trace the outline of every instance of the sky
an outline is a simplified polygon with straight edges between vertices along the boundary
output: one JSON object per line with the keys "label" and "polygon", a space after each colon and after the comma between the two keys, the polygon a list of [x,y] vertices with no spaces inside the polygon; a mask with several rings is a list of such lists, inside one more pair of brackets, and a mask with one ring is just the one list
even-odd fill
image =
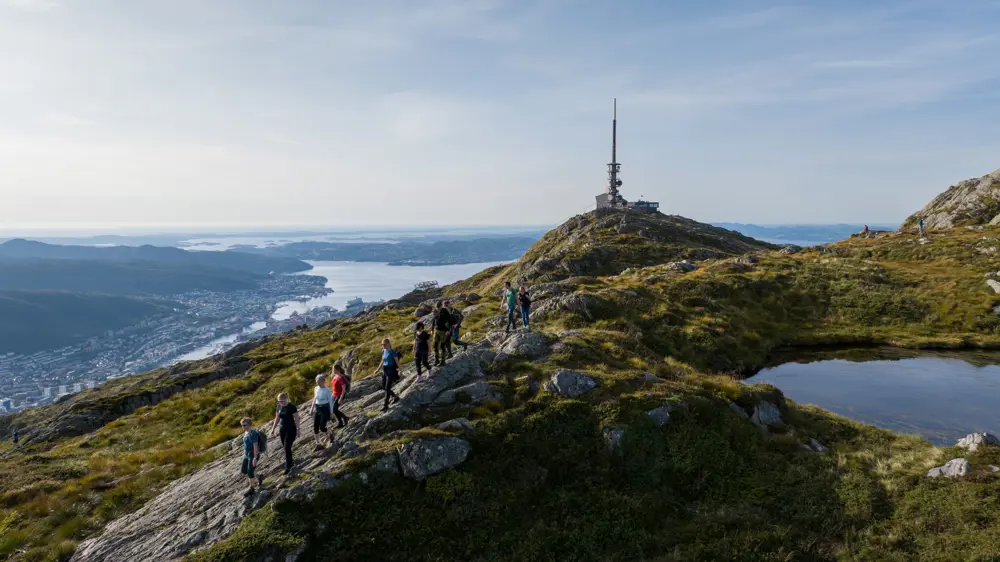
{"label": "sky", "polygon": [[613,97],[618,99],[618,151],[625,197],[660,201],[662,211],[708,222],[779,223],[891,223],[900,221],[950,185],[1000,168],[1000,137],[993,130],[1000,117],[1000,0],[795,2],[624,0],[281,0],[0,0],[0,227],[0,231],[37,228],[131,228],[467,225],[547,225],[590,209],[606,184]]}

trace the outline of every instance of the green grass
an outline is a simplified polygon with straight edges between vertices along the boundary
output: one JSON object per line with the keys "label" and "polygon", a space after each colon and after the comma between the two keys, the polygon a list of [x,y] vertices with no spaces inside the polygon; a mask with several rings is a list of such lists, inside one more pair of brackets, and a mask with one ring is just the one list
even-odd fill
{"label": "green grass", "polygon": [[[587,297],[593,321],[564,310],[532,326],[550,333],[573,328],[581,333],[562,339],[567,348],[539,363],[510,361],[487,369],[504,400],[474,407],[460,403],[437,416],[467,416],[478,424],[470,459],[458,468],[419,484],[384,475],[368,486],[355,482],[321,495],[314,503],[261,510],[247,519],[232,538],[196,556],[203,560],[236,560],[306,548],[305,559],[507,560],[596,559],[916,560],[993,559],[1000,555],[998,477],[979,473],[960,481],[927,481],[922,474],[952,457],[922,440],[856,424],[811,407],[788,406],[786,431],[770,438],[725,408],[725,400],[750,406],[762,396],[778,396],[772,388],[748,388],[718,372],[749,371],[766,363],[776,350],[790,346],[886,344],[908,347],[1000,347],[1000,319],[990,311],[1000,300],[984,283],[983,272],[1000,269],[995,255],[976,249],[995,245],[1000,229],[935,234],[930,245],[918,245],[913,235],[849,240],[830,249],[789,256],[673,218],[667,225],[639,222],[619,233],[592,215],[565,229],[553,231],[518,264],[493,268],[438,292],[451,297],[476,291],[487,305],[466,319],[465,329],[476,340],[500,311],[494,294],[504,280],[528,273],[540,259],[563,265],[536,269],[530,282],[555,281]],[[414,296],[398,308],[282,337],[248,353],[255,365],[248,376],[218,381],[115,419],[97,431],[26,447],[0,460],[0,556],[21,560],[66,560],[77,542],[98,532],[108,521],[138,508],[168,483],[215,457],[212,447],[239,434],[238,420],[248,414],[260,423],[269,418],[276,393],[285,391],[297,402],[306,400],[314,378],[349,350],[358,358],[357,377],[372,372],[379,361],[379,341],[388,336],[409,361],[414,305],[437,294]],[[600,387],[580,402],[533,395],[524,374],[538,382],[560,367],[582,370],[602,380]],[[73,407],[108,412],[128,398],[163,386],[162,371],[120,380],[74,398]],[[686,275],[669,271],[662,262],[706,253],[723,256]],[[610,425],[628,426],[622,458],[606,450],[600,431]],[[52,407],[1,420],[0,424],[45,425],[61,410]],[[653,428],[643,413],[667,400],[677,406],[667,427]],[[833,447],[833,455],[803,453],[798,445],[812,436]],[[759,262],[747,269],[726,257],[760,249]],[[1000,463],[997,451],[989,449],[970,458],[976,467]],[[634,381],[645,371],[665,381],[641,389]]]}

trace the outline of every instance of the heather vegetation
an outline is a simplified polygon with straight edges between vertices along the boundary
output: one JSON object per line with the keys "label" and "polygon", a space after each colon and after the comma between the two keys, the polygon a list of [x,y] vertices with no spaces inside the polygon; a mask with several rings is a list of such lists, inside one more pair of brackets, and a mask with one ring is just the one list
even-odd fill
{"label": "heather vegetation", "polygon": [[[1000,347],[995,295],[983,275],[997,269],[994,229],[936,232],[927,244],[908,234],[848,240],[830,247],[794,253],[676,217],[642,217],[622,223],[620,215],[587,214],[549,233],[518,264],[493,268],[438,292],[413,295],[356,318],[277,338],[241,355],[249,369],[125,414],[87,434],[30,443],[18,451],[0,445],[0,555],[22,560],[65,560],[79,541],[98,533],[107,522],[141,507],[166,484],[227,453],[242,415],[265,422],[279,390],[299,404],[308,397],[312,378],[349,353],[357,362],[355,383],[376,368],[380,339],[389,337],[406,352],[417,307],[428,298],[452,296],[468,307],[464,340],[479,341],[498,328],[499,298],[493,298],[504,280],[523,278],[535,288],[538,318],[531,327],[559,344],[540,358],[498,357],[483,364],[484,377],[499,399],[432,410],[367,442],[367,452],[343,464],[341,476],[361,473],[388,451],[423,436],[449,434],[434,424],[463,415],[474,424],[467,461],[418,483],[397,474],[374,472],[370,478],[350,478],[308,500],[276,501],[248,516],[232,536],[192,555],[197,561],[254,560],[297,552],[301,560],[523,560],[742,559],[765,560],[990,560],[1000,556],[1000,479],[985,468],[1000,463],[1000,449],[989,446],[965,455],[975,470],[960,479],[926,479],[926,471],[959,454],[914,437],[894,434],[787,401],[773,387],[744,385],[732,376],[762,366],[774,351],[792,346],[875,344],[914,347]],[[572,399],[537,389],[559,368],[581,370],[599,381],[596,390]],[[172,383],[162,372],[89,392],[88,405],[102,404],[109,396],[152,391]],[[784,422],[765,433],[743,416],[763,400],[779,405]],[[57,405],[8,420],[36,428],[53,423],[67,405]],[[670,421],[659,427],[646,412],[667,403]],[[619,449],[607,446],[606,429],[625,429]],[[832,449],[827,455],[802,449],[812,438]],[[685,274],[668,264],[686,258],[699,268]],[[221,368],[217,360],[199,364],[193,373]],[[319,475],[303,474],[282,485],[295,485]]]}

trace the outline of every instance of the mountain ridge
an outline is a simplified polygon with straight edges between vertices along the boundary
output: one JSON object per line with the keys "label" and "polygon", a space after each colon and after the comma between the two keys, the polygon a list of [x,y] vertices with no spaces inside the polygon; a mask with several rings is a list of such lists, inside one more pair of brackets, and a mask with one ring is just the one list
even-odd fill
{"label": "mountain ridge", "polygon": [[[79,562],[138,551],[154,535],[162,558],[202,560],[526,560],[631,558],[788,560],[982,558],[1000,548],[1000,513],[986,500],[1000,492],[1000,482],[986,467],[1000,462],[1000,448],[988,446],[976,452],[934,447],[925,441],[859,424],[785,399],[775,387],[739,384],[731,375],[762,365],[772,351],[792,346],[851,343],[925,347],[1000,346],[1000,319],[991,310],[998,300],[982,276],[996,267],[981,237],[1000,234],[1000,228],[933,234],[925,244],[907,232],[853,238],[822,248],[783,248],[679,219],[594,213],[551,231],[517,263],[493,268],[432,293],[411,294],[322,327],[281,336],[239,356],[253,364],[245,374],[172,395],[86,434],[33,445],[0,459],[0,509],[17,510],[0,554],[24,548],[23,560],[74,555]],[[272,419],[275,394],[286,391],[297,405],[307,403],[313,378],[337,362],[354,374],[350,427],[324,452],[309,454],[307,435],[296,450],[302,469],[288,479],[275,476],[280,454],[265,457],[269,488],[245,501],[239,493],[237,421],[247,415],[260,425]],[[408,349],[412,324],[443,296],[465,309],[464,339],[475,344],[422,385],[416,384]],[[378,377],[366,376],[380,363],[379,343],[387,336],[405,353],[400,407],[379,413]],[[505,336],[497,289],[521,276],[532,286],[532,331]],[[973,472],[965,478],[928,480],[927,471],[960,454],[971,462]],[[196,496],[198,509],[185,513],[177,501]],[[154,513],[169,514],[170,525],[155,529]],[[31,472],[17,462],[42,457]],[[75,505],[74,514],[49,508],[55,505]],[[416,461],[424,454],[437,468]],[[350,513],[348,525],[336,513]]]}

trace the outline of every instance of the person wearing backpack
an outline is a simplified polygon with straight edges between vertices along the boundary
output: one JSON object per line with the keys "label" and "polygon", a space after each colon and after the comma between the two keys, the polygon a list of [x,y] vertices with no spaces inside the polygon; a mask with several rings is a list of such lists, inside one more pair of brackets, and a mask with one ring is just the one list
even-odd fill
{"label": "person wearing backpack", "polygon": [[[244,452],[244,456],[241,467],[241,474],[245,475],[248,479],[249,487],[244,496],[246,497],[251,495],[263,485],[263,476],[255,472],[260,456],[266,448],[266,437],[252,427],[252,420],[248,417],[244,417],[241,421],[241,426],[244,431],[243,440]],[[257,484],[256,489],[254,483],[255,479]]]}
{"label": "person wearing backpack", "polygon": [[521,284],[517,298],[518,304],[520,309],[522,321],[525,330],[530,330],[529,323],[530,310],[531,302],[530,295],[527,291],[525,286]]}
{"label": "person wearing backpack", "polygon": [[270,432],[273,436],[276,428],[280,427],[278,434],[284,450],[285,458],[285,469],[283,474],[287,476],[291,473],[293,466],[292,447],[298,433],[298,427],[300,422],[297,408],[295,404],[290,403],[287,393],[282,392],[277,397],[277,403],[276,414]]}
{"label": "person wearing backpack", "polygon": [[434,338],[435,366],[441,366],[445,365],[448,351],[448,343],[452,326],[451,316],[443,306],[443,301],[437,301],[434,319]]}
{"label": "person wearing backpack", "polygon": [[341,365],[335,364],[333,368],[333,376],[331,382],[333,398],[332,407],[332,412],[338,423],[337,427],[342,428],[348,423],[349,418],[339,410],[339,406],[345,397],[350,387],[350,378],[345,374]]}
{"label": "person wearing backpack", "polygon": [[332,391],[327,387],[324,375],[318,375],[315,380],[317,385],[314,389],[314,398],[311,404],[311,412],[313,416],[314,426],[314,434],[315,444],[314,449],[318,451],[324,449],[321,444],[319,435],[321,432],[327,436],[331,445],[333,444],[333,439],[332,432],[328,431],[327,424],[331,418],[333,399]]}
{"label": "person wearing backpack", "polygon": [[516,319],[515,315],[517,298],[517,291],[513,290],[509,281],[504,283],[504,289],[502,295],[501,308],[506,304],[507,318],[507,323],[505,332],[509,334],[511,328],[516,328]]}
{"label": "person wearing backpack", "polygon": [[[467,349],[468,345],[467,343],[460,341],[460,333],[461,327],[464,317],[462,313],[454,307],[452,305],[451,301],[449,301],[444,304],[448,309],[450,315],[452,319],[451,338],[451,342],[462,347],[463,351]],[[451,355],[449,345],[449,357]]]}
{"label": "person wearing backpack", "polygon": [[396,350],[392,348],[389,338],[385,338],[382,342],[382,357],[380,365],[382,373],[382,385],[385,392],[384,404],[382,410],[383,412],[389,410],[390,397],[394,404],[400,400],[399,396],[394,393],[391,388],[399,379],[399,354]]}
{"label": "person wearing backpack", "polygon": [[423,322],[417,322],[414,340],[414,353],[417,372],[416,383],[423,383],[422,372],[422,367],[426,368],[429,378],[431,374],[431,366],[429,362],[430,348],[430,334],[425,331],[425,326]]}

